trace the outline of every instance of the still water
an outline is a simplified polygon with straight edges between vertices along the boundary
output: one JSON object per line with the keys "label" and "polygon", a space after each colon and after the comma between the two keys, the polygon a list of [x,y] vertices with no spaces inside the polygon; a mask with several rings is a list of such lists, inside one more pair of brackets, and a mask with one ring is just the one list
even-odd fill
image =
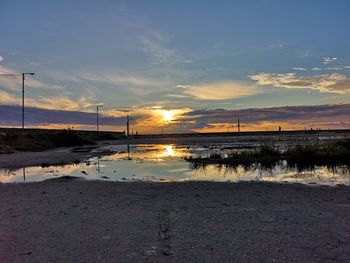
{"label": "still water", "polygon": [[[189,157],[206,157],[214,152],[217,152],[223,155],[227,154],[231,151],[240,151],[243,149],[235,149],[226,145],[212,147],[206,146],[196,146],[165,144],[146,144],[142,145],[113,145],[104,147],[114,153],[104,156],[91,158],[82,163],[65,165],[44,167],[38,166],[15,169],[0,169],[0,182],[4,183],[9,182],[29,182],[45,180],[67,175],[81,177],[92,180],[125,181],[156,181],[160,182],[179,181],[201,180],[214,181],[248,181],[252,180],[261,181],[284,182],[293,182],[309,184],[321,184],[332,185],[343,184],[350,185],[350,176],[349,169],[340,167],[334,170],[326,167],[316,167],[312,170],[304,171],[295,171],[287,169],[280,165],[270,170],[260,169],[258,165],[250,169],[246,169],[242,166],[232,169],[219,165],[208,165],[205,167],[195,169],[185,159]],[[106,149],[97,149],[100,151]]]}

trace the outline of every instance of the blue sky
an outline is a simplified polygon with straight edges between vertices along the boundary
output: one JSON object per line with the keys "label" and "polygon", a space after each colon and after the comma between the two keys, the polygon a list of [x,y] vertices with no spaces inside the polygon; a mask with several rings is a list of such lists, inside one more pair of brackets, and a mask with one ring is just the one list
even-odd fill
{"label": "blue sky", "polygon": [[[135,113],[142,127],[151,117],[156,118],[161,110],[174,110],[180,119],[182,113],[207,109],[212,110],[219,109],[232,110],[307,105],[342,104],[350,102],[350,36],[347,31],[350,24],[350,2],[337,0],[328,1],[122,1],[27,1],[0,0],[0,73],[16,73],[34,70],[37,74],[32,80],[28,79],[26,93],[28,106],[52,110],[93,111],[95,103],[103,103],[105,115],[120,117],[125,109]],[[18,105],[20,84],[19,79],[0,77],[0,105]],[[226,130],[228,121],[222,123]],[[215,123],[207,123],[207,128]]]}

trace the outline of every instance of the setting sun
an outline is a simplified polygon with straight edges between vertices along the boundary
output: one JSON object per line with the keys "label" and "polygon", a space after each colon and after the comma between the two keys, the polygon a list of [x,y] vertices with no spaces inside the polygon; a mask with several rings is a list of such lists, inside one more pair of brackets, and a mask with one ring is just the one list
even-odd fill
{"label": "setting sun", "polygon": [[174,118],[174,113],[171,111],[166,110],[162,112],[163,114],[163,119],[165,122],[169,122],[173,120]]}

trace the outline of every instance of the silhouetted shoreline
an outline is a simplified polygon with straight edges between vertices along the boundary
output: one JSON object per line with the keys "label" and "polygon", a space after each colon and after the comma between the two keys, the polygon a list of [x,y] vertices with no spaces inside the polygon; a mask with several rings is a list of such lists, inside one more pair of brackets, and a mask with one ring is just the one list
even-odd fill
{"label": "silhouetted shoreline", "polygon": [[[107,134],[97,139],[93,137],[86,142],[85,139],[81,140],[82,146],[70,140],[80,135],[70,131],[66,131],[68,139],[66,142],[70,146],[66,147],[56,147],[51,145],[47,150],[47,144],[40,151],[37,147],[38,142],[31,140],[25,151],[19,150],[1,154],[0,163],[0,168],[19,168],[28,166],[43,165],[53,165],[68,164],[83,161],[90,157],[111,154],[109,150],[94,151],[105,145],[117,145],[128,144],[132,145],[143,144],[173,144],[189,146],[194,145],[201,145],[204,147],[210,147],[210,145],[230,145],[237,149],[256,149],[260,146],[269,145],[282,145],[288,147],[293,147],[297,145],[323,145],[333,141],[339,140],[339,138],[350,138],[350,132],[338,131],[321,131],[321,135],[317,133],[274,133],[274,135],[261,135],[259,136],[247,134],[238,136],[219,136],[205,137],[201,136],[193,137],[158,137],[140,136],[127,138],[121,134],[116,133],[111,141],[112,134]],[[218,163],[212,158],[200,159],[198,163]],[[45,136],[40,135],[36,137],[39,140],[47,140]],[[34,145],[37,151],[28,150]],[[94,137],[97,134],[90,132]],[[220,160],[221,163],[228,160]],[[65,143],[61,140],[60,144]],[[63,131],[54,131],[60,133]],[[72,144],[77,146],[71,146]]]}
{"label": "silhouetted shoreline", "polygon": [[124,132],[112,132],[100,131],[98,134],[96,131],[66,130],[34,129],[0,128],[0,153],[11,153],[17,151],[42,151],[59,147],[79,146],[84,145],[90,145],[102,140],[115,140],[119,145],[123,142],[132,140],[134,144],[143,143],[158,143],[160,139],[166,142],[174,143],[178,140],[189,143],[190,142],[197,143],[207,139],[207,143],[214,142],[219,138],[227,139],[231,138],[238,141],[243,140],[254,140],[263,142],[265,140],[277,140],[280,138],[299,139],[305,137],[309,139],[316,139],[323,136],[343,136],[350,137],[350,130],[309,130],[281,131],[283,132],[273,131],[231,132],[209,133],[187,133],[165,134],[154,134],[134,135],[126,137]]}
{"label": "silhouetted shoreline", "polygon": [[33,129],[23,129],[0,128],[0,153],[11,153],[17,151],[37,151],[35,152],[43,151],[60,147],[66,147],[88,145],[92,145],[101,140],[115,140],[124,137],[123,133],[113,132],[101,132],[97,133],[96,131],[78,131],[69,129],[63,130]]}

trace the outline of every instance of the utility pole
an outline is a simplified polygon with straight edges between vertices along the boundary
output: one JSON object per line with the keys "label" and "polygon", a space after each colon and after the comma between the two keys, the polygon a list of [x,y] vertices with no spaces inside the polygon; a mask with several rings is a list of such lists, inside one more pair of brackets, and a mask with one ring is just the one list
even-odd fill
{"label": "utility pole", "polygon": [[29,75],[34,76],[35,74],[36,73],[28,72],[26,73],[22,73],[22,130],[24,130],[24,89],[25,75]]}
{"label": "utility pole", "polygon": [[240,132],[240,120],[238,117],[237,126],[237,130],[239,134]]}
{"label": "utility pole", "polygon": [[[22,79],[22,130],[24,130],[24,93],[25,95],[24,90],[25,75],[29,75],[33,76],[36,74],[32,72],[23,72],[25,73],[21,73]],[[14,74],[0,74],[0,76],[18,76],[20,75]]]}
{"label": "utility pole", "polygon": [[129,115],[127,115],[127,138],[130,134],[129,128],[130,120]]}
{"label": "utility pole", "polygon": [[97,105],[96,108],[96,117],[97,117],[96,121],[97,135],[98,137],[99,135],[99,107],[102,107],[102,105]]}

